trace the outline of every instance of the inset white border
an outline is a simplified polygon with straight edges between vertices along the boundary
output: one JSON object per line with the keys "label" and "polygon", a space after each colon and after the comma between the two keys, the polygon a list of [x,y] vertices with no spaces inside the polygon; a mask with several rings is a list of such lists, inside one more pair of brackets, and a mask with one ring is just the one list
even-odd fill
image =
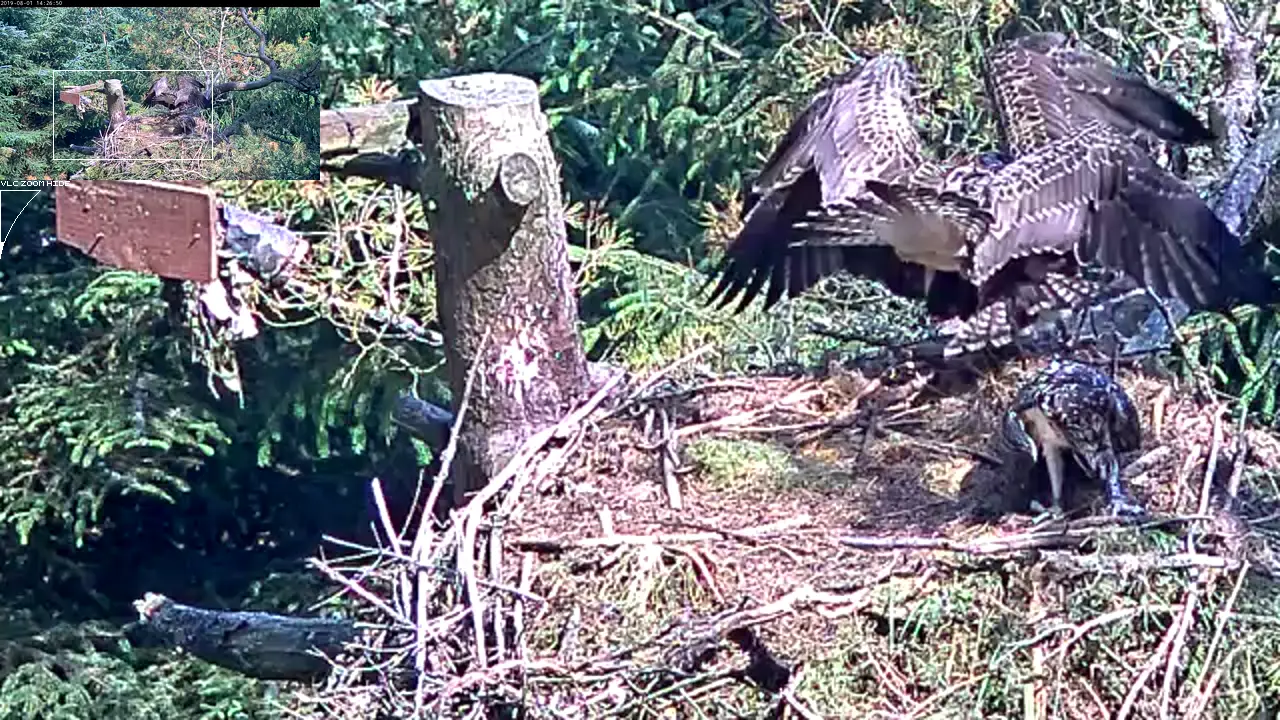
{"label": "inset white border", "polygon": [[[80,156],[68,158],[56,158],[56,114],[58,98],[58,84],[56,78],[58,72],[71,73],[90,72],[113,73],[129,72],[150,73],[188,73],[203,76],[206,72],[202,69],[168,69],[146,70],[112,69],[78,69],[50,70],[53,75],[53,93],[51,98],[53,118],[51,125],[51,133],[52,161],[65,161],[86,163],[93,159]],[[159,162],[201,160],[214,161],[214,143],[210,141],[210,154],[207,158],[202,156],[190,158],[130,158],[126,159],[148,162]],[[0,252],[4,243],[0,240]]]}

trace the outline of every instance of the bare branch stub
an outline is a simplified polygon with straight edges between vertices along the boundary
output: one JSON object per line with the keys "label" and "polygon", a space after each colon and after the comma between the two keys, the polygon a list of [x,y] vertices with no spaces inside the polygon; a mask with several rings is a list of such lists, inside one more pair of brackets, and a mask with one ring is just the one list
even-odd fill
{"label": "bare branch stub", "polygon": [[422,146],[425,154],[424,199],[437,207],[431,218],[436,261],[438,305],[445,339],[449,381],[455,398],[461,398],[470,366],[480,364],[451,477],[455,500],[494,477],[527,438],[552,425],[590,392],[589,374],[577,326],[577,304],[571,277],[557,168],[534,81],[512,75],[487,73],[421,82],[420,87]]}

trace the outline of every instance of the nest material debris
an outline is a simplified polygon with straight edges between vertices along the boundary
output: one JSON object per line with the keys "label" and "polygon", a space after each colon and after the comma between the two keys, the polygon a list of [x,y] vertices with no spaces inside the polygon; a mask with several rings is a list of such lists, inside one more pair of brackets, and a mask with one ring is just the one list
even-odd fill
{"label": "nest material debris", "polygon": [[[1250,567],[1270,571],[1272,519],[1245,519],[1269,511],[1252,490],[1257,463],[1280,457],[1280,443],[1266,431],[1250,429],[1237,438],[1217,406],[1203,405],[1159,379],[1124,370],[1118,377],[1143,415],[1143,449],[1124,459],[1126,481],[1156,517],[1145,523],[1096,516],[1083,494],[1067,497],[1068,522],[1037,525],[1025,511],[982,512],[985,495],[1028,483],[1020,470],[986,454],[1000,412],[1033,366],[1015,362],[959,392],[940,395],[921,381],[892,387],[849,373],[823,379],[755,378],[680,384],[667,377],[607,401],[607,387],[569,419],[535,438],[492,485],[441,527],[418,529],[417,539],[379,550],[379,568],[326,565],[326,571],[369,602],[370,616],[393,628],[348,663],[366,672],[396,654],[419,667],[415,683],[399,678],[384,688],[381,703],[453,714],[496,703],[540,709],[534,716],[617,717],[715,702],[812,717],[859,717],[875,708],[901,716],[959,700],[979,680],[957,680],[950,690],[922,696],[899,659],[854,653],[865,664],[849,678],[875,678],[845,705],[819,713],[801,685],[853,620],[893,629],[893,609],[935,604],[972,572],[990,570],[988,557],[1023,568],[1015,586],[1030,588],[1025,642],[1043,667],[1056,667],[1058,707],[1148,713],[1174,702],[1169,691],[1155,699],[1143,695],[1154,668],[1118,692],[1072,686],[1072,653],[1083,652],[1096,628],[1172,612],[1170,628],[1156,642],[1124,651],[1153,659],[1157,689],[1183,688],[1178,702],[1206,702],[1206,678],[1182,674],[1177,659],[1191,640],[1191,611],[1207,602],[1215,583],[1239,579]],[[1036,623],[1070,615],[1067,587],[1076,576],[1163,577],[1173,572],[1191,577],[1180,602],[1151,605],[1145,601],[1098,612],[1092,620],[1036,635]],[[696,449],[714,438],[779,446],[788,462],[738,483],[711,480],[715,452],[691,464]],[[352,693],[367,686],[360,673],[334,674],[329,683]],[[1173,552],[1142,543],[1147,531],[1177,540]],[[1231,615],[1234,598],[1214,612],[1222,624]],[[394,651],[414,636],[422,649]],[[672,482],[678,484],[681,509],[673,509]],[[1091,488],[1098,508],[1106,502],[1101,488]],[[1035,703],[1047,703],[1041,675]],[[994,662],[987,650],[974,668]],[[1239,498],[1222,490],[1236,484]]]}

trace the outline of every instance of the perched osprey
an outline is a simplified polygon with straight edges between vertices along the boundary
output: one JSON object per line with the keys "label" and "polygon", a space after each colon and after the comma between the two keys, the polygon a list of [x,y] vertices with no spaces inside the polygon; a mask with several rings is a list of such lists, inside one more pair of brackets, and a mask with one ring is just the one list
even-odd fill
{"label": "perched osprey", "polygon": [[1036,463],[1042,456],[1048,469],[1052,493],[1052,513],[1061,515],[1066,453],[1071,453],[1090,476],[1104,481],[1114,514],[1141,515],[1145,510],[1128,495],[1121,483],[1117,454],[1137,450],[1141,444],[1140,418],[1127,394],[1111,377],[1094,367],[1073,361],[1054,359],[1020,388],[1002,423],[1000,439],[1006,448],[1029,454]]}
{"label": "perched osprey", "polygon": [[1010,342],[1017,329],[1045,311],[1075,307],[1105,289],[1130,290],[1140,284],[1165,297],[1177,297],[1194,309],[1221,305],[1239,284],[1239,242],[1188,185],[1165,171],[1148,155],[1143,143],[1152,138],[1185,143],[1209,141],[1214,135],[1171,96],[1056,33],[1037,33],[994,47],[984,59],[985,78],[998,119],[1002,152],[947,169],[923,160],[911,116],[912,76],[902,59],[881,55],[818,95],[786,135],[748,199],[743,230],[727,250],[713,298],[725,304],[741,293],[740,311],[768,281],[766,308],[787,292],[794,296],[841,268],[882,281],[896,294],[924,299],[931,315],[962,318],[946,354]]}

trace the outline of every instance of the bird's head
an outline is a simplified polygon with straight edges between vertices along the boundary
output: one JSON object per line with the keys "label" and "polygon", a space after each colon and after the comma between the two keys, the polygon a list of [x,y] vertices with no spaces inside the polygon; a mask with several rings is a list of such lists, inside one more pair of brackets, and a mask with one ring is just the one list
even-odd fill
{"label": "bird's head", "polygon": [[1005,415],[1001,430],[1001,436],[1005,446],[1012,451],[1030,456],[1033,463],[1038,461],[1038,446],[1028,432],[1023,421],[1017,412],[1010,410]]}
{"label": "bird's head", "polygon": [[862,77],[870,80],[876,91],[876,96],[882,99],[897,99],[903,102],[912,102],[916,94],[916,77],[909,63],[902,56],[891,53],[880,53],[868,59],[859,72]]}

